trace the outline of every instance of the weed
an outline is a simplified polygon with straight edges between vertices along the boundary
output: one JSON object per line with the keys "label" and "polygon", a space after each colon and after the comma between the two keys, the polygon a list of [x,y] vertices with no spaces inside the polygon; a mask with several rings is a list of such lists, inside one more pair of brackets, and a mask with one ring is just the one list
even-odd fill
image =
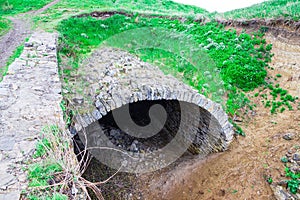
{"label": "weed", "polygon": [[234,122],[233,121],[232,119],[229,119],[230,122],[233,126],[235,130],[235,132],[237,135],[246,136],[244,131],[243,131],[241,127]]}
{"label": "weed", "polygon": [[32,156],[35,158],[41,157],[45,155],[48,149],[51,148],[49,140],[46,138],[44,138],[38,142],[36,146],[36,150],[34,155]]}
{"label": "weed", "polygon": [[281,160],[283,163],[287,163],[288,162],[288,158],[285,156],[284,155],[281,159]]}
{"label": "weed", "polygon": [[291,193],[296,194],[299,187],[300,181],[300,173],[294,173],[287,167],[285,168],[286,176],[287,177],[291,178],[289,179],[291,180],[287,180],[287,186],[290,190]]}
{"label": "weed", "polygon": [[[61,131],[57,126],[52,125],[44,128],[42,134],[42,138],[37,144],[35,153],[32,159],[28,160],[28,166],[23,168],[28,171],[29,189],[22,192],[22,196],[26,199],[32,199],[37,200],[42,199],[61,200],[70,199],[70,191],[74,189],[83,191],[89,200],[90,198],[86,187],[91,189],[99,199],[103,199],[100,189],[97,188],[98,185],[106,183],[111,177],[104,181],[96,183],[93,183],[86,180],[81,176],[84,172],[90,160],[89,154],[87,154],[86,149],[80,153],[84,159],[82,159],[78,162],[76,155],[74,154],[73,143],[68,132]],[[119,172],[118,170],[113,176]]]}
{"label": "weed", "polygon": [[0,69],[0,82],[1,82],[3,78],[7,73],[8,68],[10,64],[14,62],[16,58],[19,58],[23,51],[24,47],[24,45],[20,45],[13,53],[14,54],[9,57],[7,62],[5,66],[1,66]]}
{"label": "weed", "polygon": [[60,106],[63,112],[63,118],[65,122],[67,127],[69,127],[71,125],[72,121],[73,118],[75,114],[73,110],[70,110],[67,104],[67,101],[66,100],[62,100],[60,104]]}
{"label": "weed", "polygon": [[267,180],[268,183],[271,184],[273,183],[273,180],[270,176]]}
{"label": "weed", "polygon": [[11,25],[10,21],[6,19],[5,19],[0,16],[0,36],[4,35],[9,29]]}

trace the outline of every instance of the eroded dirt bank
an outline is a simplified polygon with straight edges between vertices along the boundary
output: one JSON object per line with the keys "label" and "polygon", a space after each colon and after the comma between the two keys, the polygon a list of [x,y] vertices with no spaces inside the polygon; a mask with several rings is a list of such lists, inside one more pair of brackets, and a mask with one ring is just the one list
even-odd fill
{"label": "eroded dirt bank", "polygon": [[[279,160],[285,155],[288,150],[292,148],[299,150],[300,138],[300,110],[297,109],[297,104],[293,104],[294,110],[271,115],[270,108],[265,108],[259,97],[252,97],[251,100],[258,105],[254,113],[244,117],[243,122],[240,124],[246,133],[247,137],[238,137],[232,144],[228,151],[208,157],[206,160],[202,161],[195,159],[182,163],[173,170],[140,177],[141,180],[138,185],[145,199],[170,199],[175,200],[192,199],[206,200],[217,199],[276,199],[266,178],[271,177],[274,182],[281,180],[285,175],[283,163]],[[268,70],[269,77],[276,77],[276,73],[283,75],[273,83],[279,83],[281,87],[288,90],[291,95],[300,96],[300,46],[291,45],[297,41],[290,41],[288,44],[270,34],[266,36],[267,43],[273,43],[273,48],[272,52],[275,54],[270,65],[275,70]],[[286,140],[282,137],[288,133],[294,134],[293,140]],[[251,97],[259,90],[251,91]]]}

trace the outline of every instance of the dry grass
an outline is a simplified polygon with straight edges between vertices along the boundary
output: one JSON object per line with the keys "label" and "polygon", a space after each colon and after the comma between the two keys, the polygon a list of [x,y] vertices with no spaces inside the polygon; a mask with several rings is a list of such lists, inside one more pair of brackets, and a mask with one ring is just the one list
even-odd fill
{"label": "dry grass", "polygon": [[[29,187],[27,192],[22,196],[26,199],[45,199],[49,198],[58,199],[91,199],[91,198],[88,192],[88,187],[92,191],[99,200],[104,199],[99,188],[100,185],[105,183],[112,178],[115,174],[104,181],[94,183],[87,180],[82,177],[82,176],[89,165],[91,158],[86,149],[78,153],[82,155],[80,161],[74,151],[73,140],[69,131],[63,131],[54,126],[49,126],[44,129],[42,139],[40,139],[37,145],[36,152],[33,159],[28,167],[29,175],[28,174],[29,182]],[[58,166],[53,170],[48,170],[50,166]],[[53,198],[55,194],[63,195],[59,197]],[[46,177],[43,172],[49,173]],[[37,168],[42,170],[36,170]]]}

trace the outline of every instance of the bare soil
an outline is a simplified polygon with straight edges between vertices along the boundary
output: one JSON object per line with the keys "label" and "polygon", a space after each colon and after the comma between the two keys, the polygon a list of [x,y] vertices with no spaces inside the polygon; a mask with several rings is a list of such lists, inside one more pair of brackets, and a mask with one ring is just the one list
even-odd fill
{"label": "bare soil", "polygon": [[[251,100],[257,104],[255,112],[250,115],[245,116],[240,125],[246,133],[246,137],[238,137],[231,145],[228,151],[210,156],[203,160],[195,158],[180,164],[172,170],[145,175],[139,177],[141,181],[137,184],[140,188],[142,195],[145,199],[196,200],[229,199],[233,200],[246,199],[276,199],[266,179],[270,177],[276,182],[285,177],[283,164],[280,160],[290,148],[300,148],[300,112],[297,108],[298,103],[293,105],[294,110],[276,114],[270,114],[270,108],[265,108],[259,97],[252,97]],[[276,73],[283,76],[273,83],[279,83],[281,87],[288,90],[291,95],[300,96],[300,45],[292,45],[298,42],[289,40],[289,44],[270,34],[266,36],[267,43],[273,43],[273,50],[274,56],[270,65],[274,70],[268,70],[269,77],[276,77]],[[288,141],[282,138],[287,133],[295,133],[295,139]],[[258,91],[258,89],[248,94],[252,96]]]}

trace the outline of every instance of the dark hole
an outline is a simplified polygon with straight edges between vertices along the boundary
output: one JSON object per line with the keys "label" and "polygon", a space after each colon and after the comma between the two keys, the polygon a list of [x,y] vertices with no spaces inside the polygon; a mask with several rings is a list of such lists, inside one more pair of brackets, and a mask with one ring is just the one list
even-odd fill
{"label": "dark hole", "polygon": [[[180,103],[175,100],[157,100],[155,101],[142,101],[130,104],[129,107],[130,115],[132,119],[137,125],[144,126],[150,123],[149,113],[149,108],[155,104],[163,106],[167,114],[167,119],[163,129],[157,134],[148,138],[140,138],[134,137],[119,129],[119,128],[113,117],[112,112],[110,112],[97,122],[104,131],[104,133],[115,146],[130,152],[150,152],[163,147],[171,141],[177,133],[181,120]],[[121,172],[112,178],[109,182],[99,186],[102,194],[105,199],[128,199],[129,195],[134,197],[135,200],[142,196],[135,188],[136,180],[137,175]],[[94,158],[92,158],[83,176],[83,177],[92,182],[97,182],[105,180],[114,174],[116,170],[109,167]],[[201,140],[205,137],[211,115],[205,110],[199,107],[202,118],[199,120],[199,124],[196,128],[198,132],[197,138]],[[79,151],[84,149],[84,147],[78,136],[75,136],[75,153],[78,153]],[[174,163],[172,164],[173,166],[177,164],[188,157],[189,158],[193,157],[189,150],[186,153]],[[95,195],[94,196],[90,190],[92,199],[97,199]],[[89,133],[89,127],[87,127],[87,136]],[[190,113],[191,117],[193,117],[193,113]],[[83,159],[79,155],[78,159]],[[172,166],[168,166],[168,168],[172,168]],[[196,143],[201,144],[199,141]]]}

